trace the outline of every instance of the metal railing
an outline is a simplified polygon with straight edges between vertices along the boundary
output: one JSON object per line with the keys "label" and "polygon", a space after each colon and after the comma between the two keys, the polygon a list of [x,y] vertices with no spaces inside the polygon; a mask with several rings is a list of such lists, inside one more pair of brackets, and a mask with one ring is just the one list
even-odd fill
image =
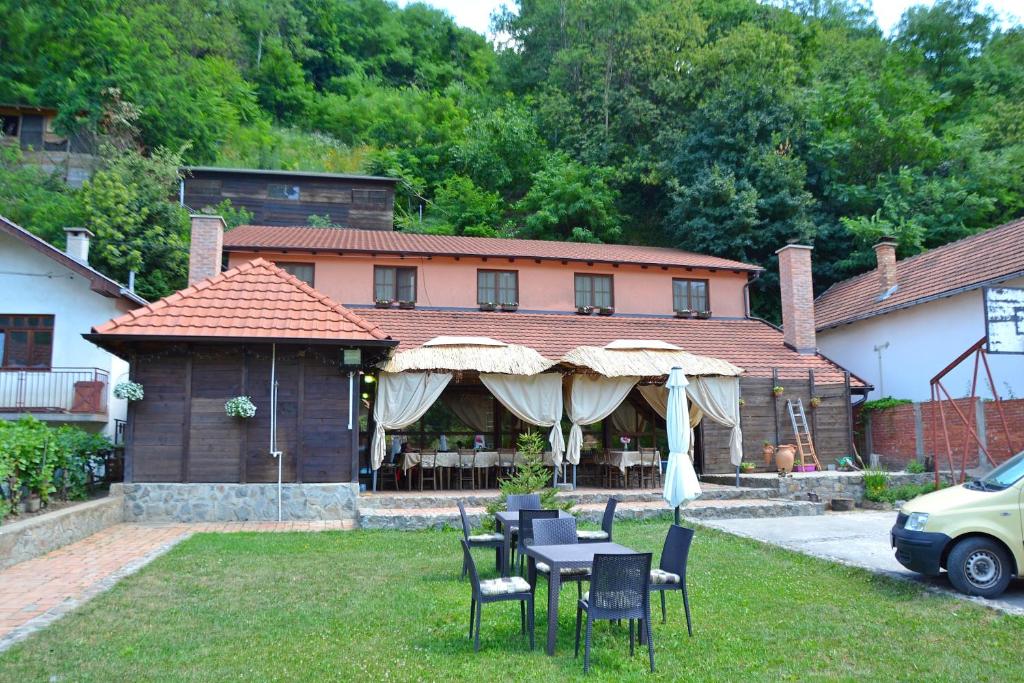
{"label": "metal railing", "polygon": [[107,414],[107,387],[109,383],[109,372],[96,368],[54,368],[43,370],[0,368],[0,412],[44,412],[90,414]]}

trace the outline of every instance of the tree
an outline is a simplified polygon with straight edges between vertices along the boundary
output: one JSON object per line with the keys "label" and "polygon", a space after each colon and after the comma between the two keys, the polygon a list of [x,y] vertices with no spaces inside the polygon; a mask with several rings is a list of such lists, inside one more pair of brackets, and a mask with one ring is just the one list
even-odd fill
{"label": "tree", "polygon": [[552,154],[546,161],[543,167],[532,176],[532,187],[515,208],[522,217],[519,232],[521,237],[589,242],[614,242],[621,239],[621,218],[615,206],[619,194],[610,184],[612,169],[587,166],[573,161],[561,154]]}
{"label": "tree", "polygon": [[431,213],[440,214],[440,218],[452,234],[465,234],[477,236],[497,236],[502,213],[502,203],[498,192],[489,192],[476,186],[469,177],[455,175],[444,181],[437,189]]}

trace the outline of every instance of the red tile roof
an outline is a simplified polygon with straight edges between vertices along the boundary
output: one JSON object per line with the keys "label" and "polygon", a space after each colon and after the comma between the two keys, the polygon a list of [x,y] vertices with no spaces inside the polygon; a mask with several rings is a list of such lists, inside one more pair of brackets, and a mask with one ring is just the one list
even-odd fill
{"label": "red tile roof", "polygon": [[188,287],[176,293],[93,328],[93,334],[114,337],[131,336],[135,337],[212,338],[363,341],[377,341],[389,339],[382,330],[266,260],[255,259]]}
{"label": "red tile roof", "polygon": [[1024,275],[1024,220],[1019,220],[897,262],[897,290],[884,300],[878,301],[880,293],[879,275],[876,269],[835,284],[815,300],[816,325],[819,330],[879,315],[944,296]]}
{"label": "red tile roof", "polygon": [[536,259],[674,266],[750,271],[763,270],[758,266],[732,260],[678,250],[657,247],[515,239],[435,235],[342,228],[284,227],[244,225],[227,232],[224,238],[224,249],[230,251],[245,251],[259,249],[286,249],[290,250],[404,254],[409,255],[445,255],[483,257],[519,257]]}
{"label": "red tile roof", "polygon": [[[375,309],[358,309],[361,316],[380,326],[400,342],[399,351],[415,347],[437,336],[443,335],[492,337],[505,342],[529,346],[550,359],[557,360],[573,347],[584,345],[602,346],[616,339],[657,339],[675,344],[692,353],[725,359],[743,368],[746,376],[771,377],[773,367],[785,378],[806,378],[808,369],[813,369],[818,383],[840,383],[844,381],[843,369],[820,355],[801,355],[784,345],[782,333],[769,324],[754,319],[678,319],[663,317],[582,316],[573,314],[545,314],[462,311]],[[853,386],[864,386],[860,380],[851,377]]]}

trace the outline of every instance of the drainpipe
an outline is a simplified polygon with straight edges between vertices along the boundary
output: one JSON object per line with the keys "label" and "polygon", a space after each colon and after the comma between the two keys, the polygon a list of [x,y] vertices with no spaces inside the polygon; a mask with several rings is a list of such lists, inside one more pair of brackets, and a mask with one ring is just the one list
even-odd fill
{"label": "drainpipe", "polygon": [[745,284],[743,289],[744,295],[745,313],[745,317],[751,318],[751,312],[749,288],[751,284],[752,284],[760,278],[761,271],[755,271],[752,277],[748,277],[748,280]]}
{"label": "drainpipe", "polygon": [[283,453],[277,449],[277,392],[276,369],[276,342],[272,347],[272,360],[270,384],[270,455],[277,460],[278,470],[277,492],[278,496],[278,522],[282,522],[282,489]]}

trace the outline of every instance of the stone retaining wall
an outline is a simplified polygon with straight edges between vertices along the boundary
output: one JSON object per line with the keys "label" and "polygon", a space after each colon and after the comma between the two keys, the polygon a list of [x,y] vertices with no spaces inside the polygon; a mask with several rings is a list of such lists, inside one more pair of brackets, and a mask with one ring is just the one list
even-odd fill
{"label": "stone retaining wall", "polygon": [[[807,500],[810,494],[816,495],[821,501],[826,503],[834,498],[853,498],[859,505],[864,499],[865,488],[863,472],[824,471],[796,473],[786,477],[780,477],[776,474],[740,474],[739,482],[741,487],[767,488],[773,491],[773,496],[798,500]],[[915,474],[900,472],[889,472],[889,485],[893,487],[908,484],[926,484],[934,481],[934,473],[930,472]],[[703,480],[713,483],[726,484],[730,485],[735,484],[735,475],[704,475]],[[951,480],[947,473],[942,476],[948,484]]]}
{"label": "stone retaining wall", "polygon": [[124,500],[113,487],[110,495],[105,498],[86,502],[32,518],[0,526],[0,569],[44,554],[87,537],[105,528],[123,521]]}
{"label": "stone retaining wall", "polygon": [[[124,521],[160,522],[165,521],[192,522],[276,521],[278,513],[277,484],[125,483],[124,487]],[[282,489],[282,519],[288,521],[311,520],[353,520],[357,518],[358,486],[350,483],[326,484],[283,484]]]}

